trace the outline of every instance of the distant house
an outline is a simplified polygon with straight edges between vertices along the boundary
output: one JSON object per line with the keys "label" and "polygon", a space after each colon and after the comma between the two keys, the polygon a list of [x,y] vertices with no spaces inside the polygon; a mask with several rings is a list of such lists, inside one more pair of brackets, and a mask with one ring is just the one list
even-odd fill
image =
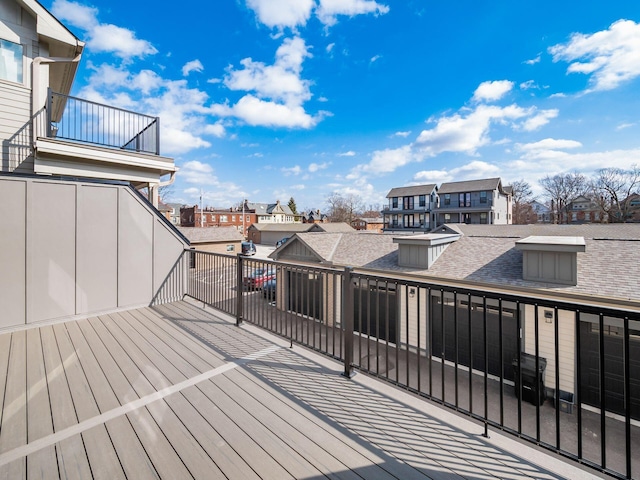
{"label": "distant house", "polygon": [[562,223],[598,223],[605,220],[601,209],[591,198],[584,196],[578,196],[567,205],[565,212],[562,212]]}
{"label": "distant house", "polygon": [[474,224],[512,224],[512,199],[509,188],[503,187],[500,177],[477,180],[443,183],[438,190],[439,200],[439,206],[437,210],[437,224],[453,223]]}
{"label": "distant house", "polygon": [[358,217],[351,222],[351,226],[356,230],[360,231],[364,231],[380,233],[383,231],[384,224],[383,217]]}
{"label": "distant house", "polygon": [[251,211],[243,211],[237,208],[219,209],[208,207],[201,209],[198,205],[192,206],[183,206],[180,210],[180,225],[186,227],[233,227],[245,236],[247,235],[248,229],[252,224],[256,223],[257,218],[256,214]]}
{"label": "distant house", "polygon": [[532,218],[529,223],[551,223],[552,213],[550,207],[538,201],[532,201],[530,204],[532,212],[536,215],[536,218]]}
{"label": "distant house", "polygon": [[208,252],[229,254],[234,255],[241,252],[241,244],[244,238],[240,232],[234,227],[207,227],[203,228],[191,227],[178,227],[178,230],[189,240],[191,248]]}
{"label": "distant house", "polygon": [[387,195],[388,204],[383,211],[383,232],[426,232],[435,226],[438,188],[435,184],[392,188]]}
{"label": "distant house", "polygon": [[180,210],[183,205],[179,203],[167,203],[167,206],[171,209],[170,214],[170,220],[173,225],[180,225]]}
{"label": "distant house", "polygon": [[301,217],[302,223],[325,223],[329,221],[327,215],[321,213],[320,210],[311,210],[307,213],[303,213]]}
{"label": "distant house", "polygon": [[263,224],[276,223],[274,224],[291,223],[301,223],[301,216],[293,213],[288,205],[282,205],[278,199],[275,204],[245,202],[245,211],[249,211],[254,213],[256,217],[256,223]]}

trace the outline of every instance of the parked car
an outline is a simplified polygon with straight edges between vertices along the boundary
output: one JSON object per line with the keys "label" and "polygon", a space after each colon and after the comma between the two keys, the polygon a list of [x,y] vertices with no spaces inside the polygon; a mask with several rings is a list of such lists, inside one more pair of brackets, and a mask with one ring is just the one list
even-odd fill
{"label": "parked car", "polygon": [[254,270],[248,275],[243,278],[243,284],[245,288],[249,290],[260,289],[262,288],[264,284],[270,280],[275,280],[276,273],[270,266],[265,268],[258,268]]}
{"label": "parked car", "polygon": [[276,242],[276,248],[278,248],[282,245],[286,243],[288,241],[289,237],[285,237]]}
{"label": "parked car", "polygon": [[273,279],[266,281],[263,285],[262,289],[262,293],[264,298],[270,301],[274,301],[276,297],[276,280],[274,277]]}
{"label": "parked car", "polygon": [[242,255],[255,255],[256,253],[256,249],[255,245],[252,241],[248,241],[246,242],[242,242],[241,247],[241,251]]}

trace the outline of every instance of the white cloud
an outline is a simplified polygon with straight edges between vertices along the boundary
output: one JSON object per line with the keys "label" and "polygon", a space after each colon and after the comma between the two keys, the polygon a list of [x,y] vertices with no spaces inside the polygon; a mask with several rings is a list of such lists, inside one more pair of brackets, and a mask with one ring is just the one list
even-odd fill
{"label": "white cloud", "polygon": [[281,170],[284,174],[286,176],[293,175],[298,176],[302,171],[301,167],[298,164],[293,167],[286,168],[286,167],[281,168]]}
{"label": "white cloud", "polygon": [[396,132],[391,136],[396,137],[401,137],[405,138],[409,136],[411,133],[411,131],[399,131],[397,132]]}
{"label": "white cloud", "polygon": [[290,128],[310,128],[316,125],[328,112],[320,112],[315,116],[308,115],[302,106],[291,106],[263,100],[257,98],[252,95],[246,95],[239,100],[237,104],[231,107],[224,105],[216,105],[212,107],[212,113],[221,116],[233,116],[238,118],[250,125],[257,126],[283,127]]}
{"label": "white cloud", "polygon": [[458,181],[481,178],[489,178],[501,175],[501,169],[496,165],[481,161],[476,160],[465,165],[447,170],[441,170],[423,171],[419,172],[414,175],[414,180],[423,183],[440,183],[454,181]]}
{"label": "white cloud", "polygon": [[327,53],[331,53],[334,47],[335,47],[335,43],[331,43],[326,46],[326,51]]}
{"label": "white cloud", "polygon": [[373,56],[370,60],[370,63],[374,63],[375,62],[381,58],[381,55],[377,55]]}
{"label": "white cloud", "polygon": [[219,138],[223,138],[226,134],[226,130],[224,126],[221,122],[218,122],[214,124],[209,124],[205,126],[204,131],[205,133],[213,135]]}
{"label": "white cloud", "polygon": [[223,82],[223,80],[219,78],[211,78],[207,80],[207,83],[212,84],[219,84]]}
{"label": "white cloud", "polygon": [[351,17],[362,14],[372,14],[379,15],[389,13],[389,7],[385,5],[380,4],[373,0],[319,0],[319,5],[316,11],[319,20],[327,26],[331,26],[335,24],[339,15],[345,15]]}
{"label": "white cloud", "polygon": [[636,125],[636,123],[622,123],[616,127],[616,130],[621,130],[632,127]]}
{"label": "white cloud", "polygon": [[520,83],[519,88],[522,90],[536,89],[540,89],[540,87],[536,84],[534,80],[529,80],[524,82]]}
{"label": "white cloud", "polygon": [[100,23],[97,18],[98,9],[65,0],[55,0],[52,6],[52,13],[58,18],[87,32],[87,48],[94,52],[104,52],[111,53],[123,59],[129,59],[133,57],[142,57],[155,54],[158,52],[149,41],[136,38],[135,33],[131,30],[114,25]]}
{"label": "white cloud", "polygon": [[529,115],[530,111],[515,105],[503,107],[480,105],[465,117],[457,114],[447,117],[441,117],[433,129],[422,131],[416,141],[416,147],[430,157],[446,151],[453,152],[463,152],[474,156],[479,147],[488,144],[490,140],[488,135],[491,124],[496,122],[506,123],[510,120],[515,120]]}
{"label": "white cloud", "polygon": [[554,150],[557,149],[569,149],[582,147],[581,143],[577,141],[564,139],[559,139],[547,138],[536,142],[524,144],[516,144],[516,146],[519,150],[526,151]]}
{"label": "white cloud", "polygon": [[529,118],[522,124],[521,128],[525,131],[534,131],[547,124],[552,119],[557,117],[559,112],[557,109],[550,109],[546,110],[542,110],[538,113],[533,116]]}
{"label": "white cloud", "polygon": [[186,63],[182,68],[182,75],[184,76],[188,76],[191,72],[195,71],[196,72],[202,72],[204,68],[200,60],[196,59]]}
{"label": "white cloud", "polygon": [[608,29],[589,35],[578,33],[574,33],[568,42],[550,47],[549,51],[553,56],[554,62],[563,61],[570,62],[567,73],[581,73],[590,75],[590,87],[587,91],[598,91],[614,89],[620,85],[640,76],[640,24],[630,20],[619,20],[611,25]]}
{"label": "white cloud", "polygon": [[358,169],[369,173],[378,174],[388,173],[396,170],[396,169],[416,160],[416,155],[412,150],[410,144],[402,147],[394,149],[386,149],[373,152],[371,161],[365,165],[356,167],[352,173],[356,173]]}
{"label": "white cloud", "polygon": [[336,154],[339,156],[344,157],[351,157],[356,155],[356,152],[354,151],[347,151],[345,152]]}
{"label": "white cloud", "polygon": [[305,189],[305,185],[303,184],[295,184],[297,185],[292,185],[288,187],[290,188],[297,191],[303,190]]}
{"label": "white cloud", "polygon": [[539,63],[541,59],[541,54],[539,53],[535,58],[527,60],[522,63],[524,63],[528,65],[533,65]]}
{"label": "white cloud", "polygon": [[187,183],[202,185],[217,185],[219,182],[211,165],[195,160],[189,161],[182,165],[176,175],[182,180]]}
{"label": "white cloud", "polygon": [[472,100],[476,102],[487,101],[496,101],[500,99],[510,91],[512,90],[514,83],[507,80],[502,80],[498,81],[487,81],[483,82],[479,85],[474,93]]}
{"label": "white cloud", "polygon": [[263,24],[271,28],[283,28],[287,27],[292,28],[305,25],[310,17],[313,8],[315,4],[315,0],[247,0],[247,6],[255,12],[259,21]]}
{"label": "white cloud", "polygon": [[319,164],[315,163],[311,163],[308,168],[309,172],[313,173],[327,168],[330,164],[330,162],[324,162],[326,163]]}
{"label": "white cloud", "polygon": [[52,5],[51,12],[55,17],[64,22],[86,31],[96,26],[98,23],[97,19],[98,9],[65,0],[55,0]]}

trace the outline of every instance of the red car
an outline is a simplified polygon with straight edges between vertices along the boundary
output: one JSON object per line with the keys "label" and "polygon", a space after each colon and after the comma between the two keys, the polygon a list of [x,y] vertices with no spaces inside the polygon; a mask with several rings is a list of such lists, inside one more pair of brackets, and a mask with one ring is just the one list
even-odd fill
{"label": "red car", "polygon": [[252,273],[247,276],[243,277],[243,284],[246,289],[258,289],[262,288],[264,284],[268,281],[276,278],[276,274],[274,270],[269,267],[265,268],[259,268],[255,269]]}

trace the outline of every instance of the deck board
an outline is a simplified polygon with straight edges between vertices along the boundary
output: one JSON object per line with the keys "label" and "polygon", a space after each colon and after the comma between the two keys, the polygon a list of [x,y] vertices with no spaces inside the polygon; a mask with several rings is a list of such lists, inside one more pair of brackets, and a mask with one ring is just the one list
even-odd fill
{"label": "deck board", "polygon": [[[491,446],[475,434],[453,427],[436,416],[425,414],[415,397],[401,401],[372,378],[350,380],[340,376],[341,366],[300,347],[288,348],[288,342],[248,326],[239,328],[227,317],[184,301],[0,334],[0,478],[23,479],[48,478],[145,478],[314,479],[446,479],[465,478],[552,479],[561,477],[529,462],[513,452]],[[40,438],[41,444],[26,444]]]}

